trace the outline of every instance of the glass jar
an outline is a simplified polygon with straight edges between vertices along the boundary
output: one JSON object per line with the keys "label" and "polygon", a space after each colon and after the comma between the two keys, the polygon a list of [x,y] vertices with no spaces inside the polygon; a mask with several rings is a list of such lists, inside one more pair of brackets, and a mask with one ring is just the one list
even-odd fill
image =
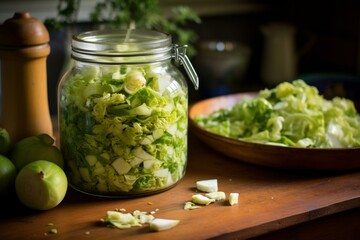
{"label": "glass jar", "polygon": [[88,194],[111,197],[126,197],[146,195],[163,191],[175,185],[185,174],[187,161],[188,101],[188,89],[185,78],[177,66],[182,64],[197,89],[198,87],[198,78],[186,54],[186,46],[181,47],[172,44],[171,35],[151,30],[102,30],[81,33],[72,39],[72,66],[64,75],[59,83],[58,96],[60,147],[64,157],[69,184],[75,189]]}

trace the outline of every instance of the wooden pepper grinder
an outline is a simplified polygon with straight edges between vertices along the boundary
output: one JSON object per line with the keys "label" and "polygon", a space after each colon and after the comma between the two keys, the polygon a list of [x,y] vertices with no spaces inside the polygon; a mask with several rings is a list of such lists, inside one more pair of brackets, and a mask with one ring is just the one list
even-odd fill
{"label": "wooden pepper grinder", "polygon": [[0,51],[1,69],[2,111],[0,114],[0,127],[6,129],[9,133],[11,140],[11,145],[23,138],[40,134],[45,133],[53,137],[53,129],[49,109],[47,90],[46,59],[50,52],[49,39],[49,34],[46,28],[41,21],[33,17],[27,12],[16,12],[12,18],[5,21],[0,27]]}

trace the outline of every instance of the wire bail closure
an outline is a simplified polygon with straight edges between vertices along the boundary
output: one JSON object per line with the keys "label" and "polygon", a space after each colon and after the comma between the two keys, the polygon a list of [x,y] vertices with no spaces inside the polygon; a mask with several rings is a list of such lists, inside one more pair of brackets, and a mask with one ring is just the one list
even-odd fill
{"label": "wire bail closure", "polygon": [[189,59],[186,54],[186,50],[188,46],[189,45],[178,46],[180,45],[175,44],[173,45],[174,57],[175,61],[181,65],[183,65],[188,75],[196,90],[198,90],[199,86],[199,80],[198,76]]}

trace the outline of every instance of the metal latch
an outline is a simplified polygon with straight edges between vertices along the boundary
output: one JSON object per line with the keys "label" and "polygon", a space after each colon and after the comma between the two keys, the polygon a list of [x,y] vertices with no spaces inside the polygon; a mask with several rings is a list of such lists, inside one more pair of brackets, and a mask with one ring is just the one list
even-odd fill
{"label": "metal latch", "polygon": [[199,80],[198,76],[189,59],[186,54],[186,49],[188,46],[186,45],[180,46],[176,44],[174,44],[173,48],[174,52],[174,56],[175,61],[184,66],[185,70],[187,73],[196,90],[198,90],[199,86]]}

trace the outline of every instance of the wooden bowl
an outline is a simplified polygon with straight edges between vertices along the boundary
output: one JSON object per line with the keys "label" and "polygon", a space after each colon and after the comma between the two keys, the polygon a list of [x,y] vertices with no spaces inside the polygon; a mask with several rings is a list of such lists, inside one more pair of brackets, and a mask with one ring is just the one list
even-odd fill
{"label": "wooden bowl", "polygon": [[256,93],[240,93],[206,99],[192,105],[189,110],[189,118],[190,130],[194,132],[202,141],[215,150],[229,157],[242,161],[253,164],[270,167],[286,169],[303,170],[347,170],[360,169],[360,147],[348,148],[305,148],[269,145],[244,141],[226,137],[207,131],[196,124],[193,120],[196,115],[207,115],[221,108],[227,108],[231,107],[240,100],[245,97],[253,97]]}

